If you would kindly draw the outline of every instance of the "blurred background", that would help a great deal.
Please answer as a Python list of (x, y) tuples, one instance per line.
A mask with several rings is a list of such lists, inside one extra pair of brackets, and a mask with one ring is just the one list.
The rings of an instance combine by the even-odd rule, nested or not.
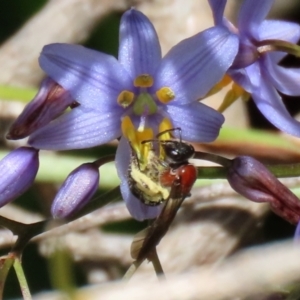
[[(78, 43), (117, 56), (118, 50), (118, 28), (121, 15), (128, 8), (134, 6), (150, 18), (158, 32), (164, 54), (179, 41), (213, 25), (210, 9), (206, 0), (138, 0), (134, 1), (84, 0), (0, 0), (0, 154), (2, 158), (9, 150), (26, 144), (26, 140), (7, 142), (5, 136), (9, 126), (22, 110), (24, 106), (34, 95), (44, 75), (38, 65), (38, 57), (43, 45), (55, 42)], [(122, 202), (116, 202), (101, 209), (66, 229), (30, 243), (25, 250), (23, 257), (24, 270), (34, 299), (66, 299), (54, 290), (61, 290), (71, 297), (70, 291), (94, 283), (102, 283), (121, 278), (131, 261), (129, 250), (133, 235), (148, 224), (131, 220)], [(172, 228), (158, 248), (159, 255), (166, 273), (180, 273), (200, 265), (216, 263), (244, 247), (292, 237), (295, 228), (271, 213), (267, 206), (249, 202), (236, 195), (224, 181), (200, 181), (179, 213)], [(218, 153), (231, 157), (241, 154), (249, 154), (265, 162), (300, 162), (299, 140), (279, 134), (273, 126), (263, 117), (250, 99), (247, 103), (238, 101), (225, 112), (227, 133), (211, 145), (196, 145), (197, 149)], [(34, 186), (12, 204), (0, 209), (0, 214), (20, 222), (29, 223), (49, 217), (50, 205), (59, 186), (67, 175), (81, 163), (115, 152), (116, 143), (80, 151), (69, 151), (61, 153), (41, 152), (41, 170)], [(296, 0), (276, 0), (269, 18), (284, 19), (300, 23), (300, 2)], [(102, 169), (98, 195), (118, 185), (118, 179), (112, 163)], [(19, 298), (21, 294), (15, 275), (12, 271), (5, 286), (5, 299)], [(2, 256), (7, 254), (14, 239), (5, 229), (0, 229), (0, 248)], [(285, 104), (296, 119), (300, 109), (300, 98), (285, 97)], [(241, 1), (227, 1), (226, 14), (234, 23)], [(151, 265), (144, 264), (135, 276), (155, 280)], [(204, 101), (216, 109), (225, 95), (224, 91)], [(281, 63), (286, 66), (300, 66), (300, 60), (289, 56)], [(298, 193), (300, 180), (289, 179), (284, 182)], [(233, 139), (234, 129), (243, 130), (240, 136)], [(281, 294), (275, 299), (287, 299)], [(265, 135), (271, 140), (264, 140)]]

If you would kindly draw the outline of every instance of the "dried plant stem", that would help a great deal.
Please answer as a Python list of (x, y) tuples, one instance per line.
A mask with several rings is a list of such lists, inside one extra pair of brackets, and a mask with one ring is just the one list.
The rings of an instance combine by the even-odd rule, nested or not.
[(155, 271), (158, 278), (162, 279), (166, 279), (165, 274), (162, 267), (161, 263), (158, 256), (156, 248), (154, 248), (150, 256), (149, 255), (149, 260), (151, 260), (153, 266)]
[(14, 265), (13, 265), (18, 279), (23, 297), (24, 300), (32, 300), (32, 299), (29, 288), (27, 282), (22, 266), (21, 261), (19, 257), (16, 257), (14, 261)]

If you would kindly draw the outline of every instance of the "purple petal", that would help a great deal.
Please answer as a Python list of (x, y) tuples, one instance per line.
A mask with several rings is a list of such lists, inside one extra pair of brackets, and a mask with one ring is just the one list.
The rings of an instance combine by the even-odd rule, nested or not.
[(300, 28), (299, 24), (291, 22), (276, 20), (264, 20), (260, 25), (258, 29), (258, 35), (259, 41), (267, 40), (270, 39), (274, 39), (286, 41), (292, 43), (297, 43), (300, 37)]
[(128, 172), (130, 161), (130, 151), (129, 142), (125, 138), (121, 138), (117, 151), (116, 156), (116, 166), (119, 177), (121, 181), (120, 187), (122, 196), (126, 204), (128, 210), (134, 219), (141, 221), (147, 219), (152, 219), (157, 217), (161, 210), (162, 206), (148, 206), (143, 203), (132, 194), (129, 187), (128, 182)]
[(297, 246), (299, 246), (300, 240), (300, 221), (299, 221), (296, 226), (296, 228), (294, 236), (294, 241), (296, 245), (297, 243)]
[(253, 89), (253, 85), (250, 80), (248, 72), (250, 71), (250, 73), (252, 72), (251, 70), (252, 66), (248, 66), (246, 69), (230, 70), (228, 73), (228, 74), (232, 79), (232, 80), (240, 86), (244, 88), (243, 89), (251, 93)]
[[(300, 123), (291, 117), (284, 105), (281, 98), (278, 93), (272, 85), (266, 80), (262, 79), (259, 88), (253, 92), (252, 97), (261, 113), (275, 126), (280, 130), (295, 136), (300, 137)], [(268, 78), (266, 74), (263, 78)]]
[(250, 32), (254, 33), (257, 29), (257, 27), (265, 18), (269, 12), (273, 4), (274, 0), (265, 0), (261, 1), (255, 0), (245, 0), (242, 5), (239, 13), (238, 20), (238, 27), (241, 34), (246, 34)]
[(107, 111), (103, 112), (79, 106), (80, 107), (75, 108), (34, 133), (30, 137), (29, 144), (39, 149), (58, 150), (78, 149), (91, 147), (106, 143), (120, 136), (121, 135), (120, 122), (121, 113)]
[(156, 75), (155, 90), (165, 87), (170, 87), (175, 93), (175, 101), (181, 104), (188, 103), (206, 95), (209, 90), (218, 82), (219, 82), (227, 70), (231, 65), (236, 55), (238, 48), (238, 39), (236, 35), (232, 34), (226, 29), (219, 27), (215, 27), (206, 30), (192, 37), (181, 42), (171, 49), (167, 55), (163, 58), (162, 63)]
[(15, 199), (23, 193), (32, 185), (37, 173), (39, 166), (38, 150), (33, 148), (27, 147), (21, 147), (11, 152), (0, 161), (0, 175), (1, 179), (0, 188), (0, 207)]
[(223, 25), (223, 20), (224, 12), (227, 1), (228, 0), (208, 0), (210, 6), (212, 10), (213, 14), (214, 21), (215, 25)]
[(47, 77), (42, 83), (40, 89), (38, 93), (35, 97), (25, 108), (21, 114), (17, 119), (12, 125), (9, 132), (6, 137), (8, 139), (20, 139), (28, 136), (36, 130), (46, 125), (51, 121), (64, 112), (64, 110), (74, 102), (69, 93), (51, 79)]
[(120, 39), (119, 54), (118, 58), (122, 66), (126, 69), (133, 79), (142, 74), (148, 74), (153, 75), (161, 60), (161, 50), (157, 34), (150, 20), (142, 13), (134, 9), (131, 9), (123, 14), (120, 27)]
[[(299, 24), (291, 22), (282, 21), (276, 20), (266, 20), (261, 23), (258, 29), (258, 40), (261, 41), (270, 39), (274, 39), (286, 41), (292, 43), (298, 43), (300, 36), (300, 28)], [(275, 62), (279, 62), (282, 58), (286, 56), (287, 54), (283, 52), (276, 51), (269, 54)]]
[(96, 164), (92, 163), (87, 163), (80, 166), (70, 173), (70, 174), (66, 179), (59, 190), (52, 204), (51, 209), (51, 213), (54, 218), (64, 218), (68, 217), (72, 215), (79, 210), (90, 200), (97, 190), (99, 185), (99, 170)]
[(171, 117), (174, 128), (178, 127), (182, 129), (182, 138), (187, 141), (192, 142), (210, 142), (216, 139), (219, 134), (219, 131), (224, 121), (223, 115), (211, 108), (201, 103), (196, 102), (186, 105), (167, 105), (167, 112)]
[(269, 76), (271, 79), (276, 89), (280, 91), (282, 93), (288, 95), (295, 96), (299, 96), (300, 94), (300, 69), (298, 68), (286, 68), (279, 66), (273, 62), (271, 58), (266, 56), (265, 61), (267, 66), (266, 66)]
[(89, 49), (79, 45), (61, 44), (51, 44), (44, 47), (39, 60), (41, 68), (56, 82), (62, 86), (65, 90), (69, 91), (74, 99), (82, 105), (88, 107), (93, 108), (109, 106), (116, 104), (117, 97), (122, 90), (129, 90), (132, 86), (132, 82), (127, 72), (114, 57), (106, 54)]

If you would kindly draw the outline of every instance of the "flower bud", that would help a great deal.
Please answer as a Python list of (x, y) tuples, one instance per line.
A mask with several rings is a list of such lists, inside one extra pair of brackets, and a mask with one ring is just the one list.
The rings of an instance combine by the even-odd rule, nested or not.
[(70, 174), (64, 182), (58, 192), (52, 204), (51, 211), (53, 218), (64, 218), (68, 217), (72, 215), (79, 210), (90, 200), (97, 190), (99, 183), (99, 170), (97, 165), (93, 163), (87, 163), (83, 164), (70, 173)]
[(269, 202), (272, 210), (277, 214), (288, 221), (295, 224), (300, 220), (300, 200), (285, 186), (261, 163), (253, 158), (245, 156), (241, 156), (234, 159), (228, 171), (227, 178), (232, 188), (237, 192), (249, 199), (256, 202)]
[(296, 224), (296, 229), (294, 235), (294, 241), (298, 246), (300, 242), (300, 222), (298, 222), (297, 226)]
[(71, 95), (59, 85), (50, 78), (46, 78), (42, 83), (39, 91), (35, 97), (25, 108), (21, 114), (12, 125), (8, 134), (7, 135), (7, 139), (11, 139), (14, 140), (24, 138), (28, 136), (38, 129), (46, 125), (51, 121), (57, 117), (69, 106), (76, 103), (71, 97)]
[(27, 190), (32, 184), (36, 176), (39, 166), (38, 150), (30, 147), (21, 147), (11, 152), (0, 161), (0, 207), (15, 199)]

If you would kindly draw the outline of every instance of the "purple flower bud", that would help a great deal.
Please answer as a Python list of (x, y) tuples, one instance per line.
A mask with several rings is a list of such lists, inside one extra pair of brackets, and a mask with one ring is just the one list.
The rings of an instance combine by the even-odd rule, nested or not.
[(27, 190), (32, 184), (36, 176), (39, 167), (38, 150), (30, 147), (21, 147), (11, 152), (0, 161), (0, 207), (15, 199)]
[(7, 139), (12, 139), (14, 140), (24, 138), (28, 136), (36, 130), (46, 125), (51, 121), (57, 117), (69, 106), (77, 103), (71, 98), (70, 94), (59, 85), (50, 78), (46, 78), (42, 83), (39, 91), (33, 100), (26, 106), (24, 110), (21, 114), (12, 125), (8, 134), (7, 135)]
[(256, 202), (269, 202), (272, 210), (277, 214), (288, 221), (295, 224), (300, 220), (300, 200), (285, 186), (261, 163), (253, 158), (245, 156), (241, 156), (234, 159), (228, 171), (227, 178), (232, 188), (237, 192), (249, 199)]
[(299, 245), (300, 241), (300, 222), (297, 223), (299, 224), (297, 224), (294, 236), (294, 242)]
[(93, 163), (87, 163), (83, 164), (70, 173), (70, 174), (64, 182), (58, 192), (52, 204), (51, 211), (53, 218), (62, 218), (69, 217), (80, 209), (90, 200), (97, 190), (99, 183), (99, 170), (97, 165)]

